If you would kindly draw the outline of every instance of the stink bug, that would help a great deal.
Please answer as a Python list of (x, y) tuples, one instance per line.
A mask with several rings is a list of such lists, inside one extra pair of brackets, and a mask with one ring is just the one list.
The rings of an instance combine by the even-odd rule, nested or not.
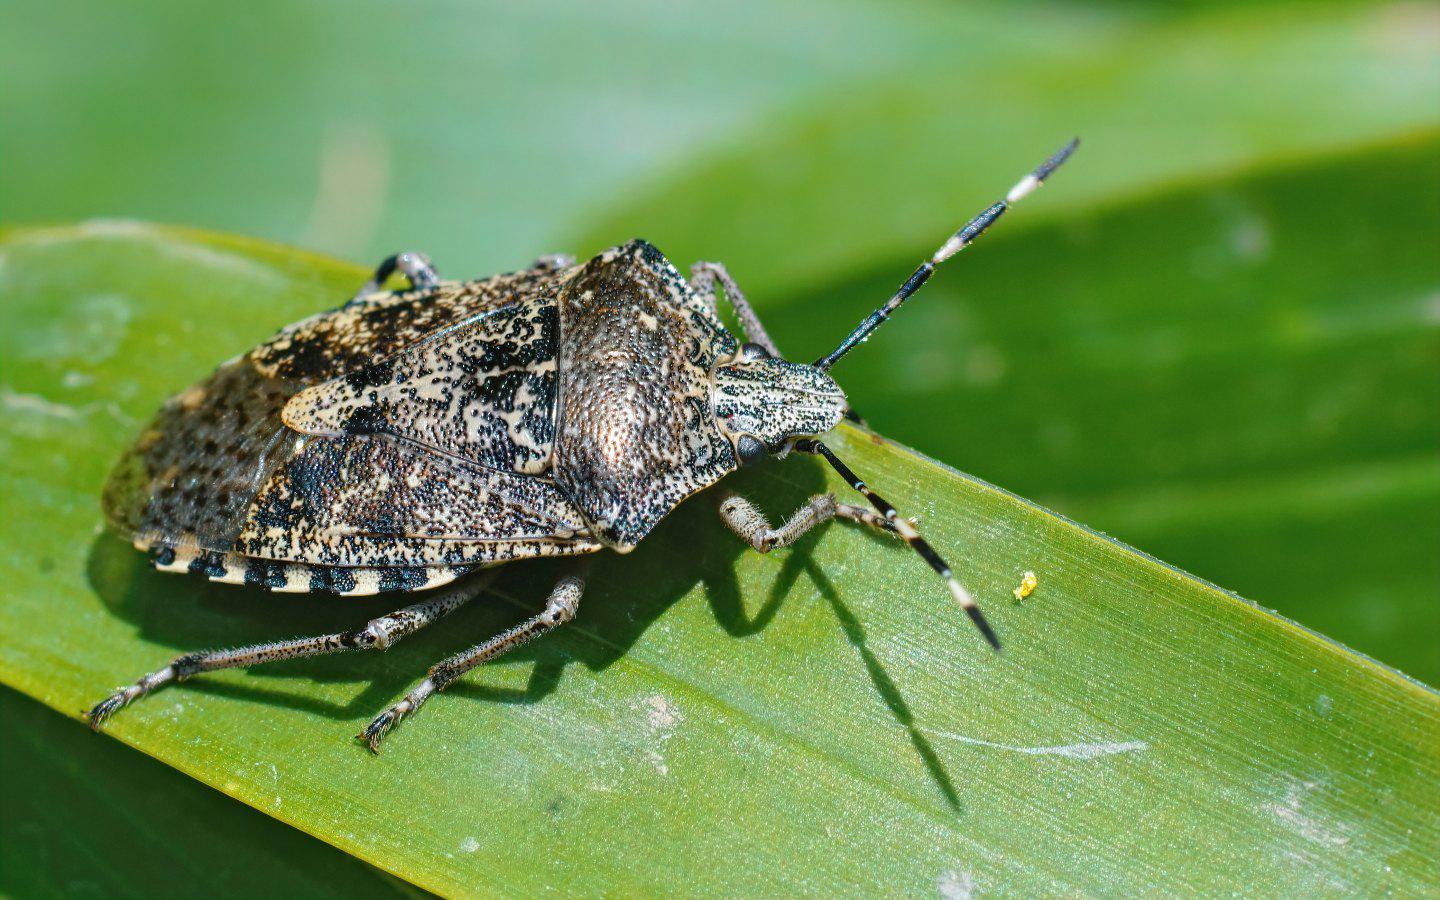
[[(284, 591), (351, 595), (436, 589), (421, 601), (343, 633), (186, 655), (104, 700), (86, 714), (94, 728), (128, 703), (174, 681), (212, 670), (339, 651), (384, 648), (458, 608), (483, 590), (484, 578), (457, 578), (475, 570), (522, 558), (630, 551), (676, 504), (742, 466), (795, 451), (820, 456), (875, 508), (871, 511), (819, 494), (777, 528), (739, 495), (721, 495), (719, 509), (725, 524), (761, 553), (790, 544), (811, 528), (836, 516), (896, 534), (928, 562), (992, 647), (1000, 644), (975, 602), (912, 523), (866, 485), (819, 438), (848, 414), (845, 396), (828, 371), (918, 290), (938, 265), (975, 240), (1013, 204), (1039, 186), (1076, 148), (1073, 140), (953, 235), (835, 349), (810, 365), (785, 361), (727, 271), (716, 263), (697, 263), (688, 283), (657, 249), (638, 239), (577, 265), (570, 257), (546, 257), (527, 270), (464, 283), (442, 281), (425, 256), (407, 252), (385, 260), (355, 296), (339, 308), (288, 326), (268, 342), (220, 366), (211, 377), (171, 399), (121, 460), (104, 488), (103, 507), (112, 528), (152, 555), (156, 568)], [(435, 666), (421, 683), (372, 722), (361, 735), (373, 751), (394, 725), (468, 670), (568, 621), (575, 615), (584, 581), (573, 573), (558, 581), (542, 613)], [(717, 317), (721, 292), (732, 306), (747, 341), (737, 341)], [(411, 283), (408, 291), (388, 292), (382, 286), (397, 271)]]

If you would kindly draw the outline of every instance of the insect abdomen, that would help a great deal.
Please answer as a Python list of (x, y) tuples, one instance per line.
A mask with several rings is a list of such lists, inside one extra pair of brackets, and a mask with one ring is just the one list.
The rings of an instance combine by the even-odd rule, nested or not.
[(291, 446), (278, 414), (295, 389), (260, 375), (243, 357), (221, 366), (211, 377), (169, 400), (113, 471), (103, 493), (102, 506), (111, 525), (126, 536), (152, 544), (228, 549), (238, 534), (252, 500), (277, 467), (287, 459)]

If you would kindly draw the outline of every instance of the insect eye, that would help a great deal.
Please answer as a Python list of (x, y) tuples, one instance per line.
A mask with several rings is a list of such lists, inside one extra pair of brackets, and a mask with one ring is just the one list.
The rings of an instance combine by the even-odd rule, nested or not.
[(756, 343), (748, 342), (741, 346), (741, 354), (745, 359), (752, 360), (769, 358), (770, 354), (764, 347)]
[(761, 441), (751, 435), (740, 435), (736, 442), (736, 450), (742, 465), (750, 465), (765, 457), (765, 449)]

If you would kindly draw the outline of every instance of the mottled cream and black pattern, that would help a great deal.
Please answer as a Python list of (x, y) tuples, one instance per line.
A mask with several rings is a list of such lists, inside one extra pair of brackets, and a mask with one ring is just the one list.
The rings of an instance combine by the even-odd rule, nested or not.
[[(522, 558), (632, 549), (678, 503), (744, 464), (796, 452), (818, 455), (874, 508), (872, 512), (819, 493), (777, 527), (748, 500), (731, 493), (717, 503), (721, 521), (760, 553), (787, 546), (826, 521), (844, 519), (898, 536), (947, 584), (950, 594), (997, 651), (999, 639), (951, 568), (915, 527), (818, 439), (844, 417), (847, 402), (828, 369), (873, 332), (947, 260), (989, 228), (1011, 204), (1035, 190), (1076, 148), (1073, 140), (947, 240), (894, 295), (812, 366), (786, 361), (723, 264), (697, 262), (689, 284), (655, 248), (638, 239), (577, 265), (568, 257), (546, 257), (526, 271), (462, 284), (443, 282), (425, 254), (409, 251), (384, 259), (356, 297), (340, 308), (295, 324), (168, 402), (121, 461), (105, 488), (104, 508), (113, 527), (153, 554), (155, 567), (281, 591), (357, 594), (428, 589), (474, 569)], [(353, 650), (382, 650), (458, 608), (486, 589), (482, 578), (470, 578), (346, 631), (185, 654), (104, 698), (85, 714), (95, 729), (123, 707), (159, 689), (205, 672)], [(584, 575), (571, 571), (558, 580), (541, 610), (524, 621), (438, 663), (398, 701), (373, 718), (359, 736), (376, 753), (387, 733), (465, 673), (573, 620), (584, 590)], [(717, 318), (722, 290), (747, 341), (740, 345)], [(375, 290), (397, 272), (413, 289), (396, 293)]]
[(573, 267), (543, 268), (425, 291), (379, 292), (293, 325), (168, 402), (112, 475), (103, 502), (113, 527), (156, 554), (156, 566), (277, 589), (360, 593), (438, 585), (471, 567), (526, 557), (587, 553), (606, 545), (628, 551), (679, 501), (738, 467), (731, 436), (718, 423), (712, 399), (716, 366), (734, 357), (738, 345), (670, 263), (650, 245), (637, 240)]
[(281, 416), (286, 425), (299, 433), (333, 437), (383, 434), (502, 472), (538, 475), (550, 470), (556, 381), (557, 319), (555, 298), (542, 296), (488, 312), (444, 329), (390, 357), (304, 391), (289, 401)]
[(718, 359), (734, 354), (736, 342), (665, 257), (646, 242), (636, 241), (594, 257), (567, 281), (559, 299), (562, 340), (559, 361), (558, 432), (555, 449), (555, 481), (585, 514), (600, 539), (621, 552), (631, 549), (681, 499), (712, 483), (738, 466), (730, 441), (720, 430), (712, 407), (710, 374)]
[[(515, 477), (549, 451), (537, 449), (554, 429), (544, 392), (553, 393), (554, 297), (569, 272), (540, 268), (469, 283), (446, 283), (432, 291), (378, 292), (288, 327), (269, 342), (221, 366), (213, 376), (170, 400), (113, 472), (104, 492), (103, 505), (113, 527), (140, 547), (154, 550), (157, 568), (197, 572), (218, 581), (244, 581), (278, 590), (324, 590), (351, 594), (437, 586), (476, 566), (519, 557), (589, 552), (601, 545), (586, 538), (573, 507), (544, 479)], [(285, 406), (311, 387), (320, 392), (352, 375), (374, 379), (374, 368), (459, 324), (470, 335), (483, 332), (492, 315), (497, 339), (490, 353), (501, 358), (492, 392), (512, 408), (516, 397), (505, 397), (508, 363), (539, 355), (541, 372), (514, 391), (538, 390), (540, 398), (514, 428), (490, 429), (494, 445), (478, 453), (481, 464), (381, 434), (306, 435), (284, 424)], [(549, 324), (520, 319), (522, 309), (550, 309)], [(484, 464), (503, 457), (518, 464), (500, 472)], [(457, 527), (458, 516), (477, 516)]]

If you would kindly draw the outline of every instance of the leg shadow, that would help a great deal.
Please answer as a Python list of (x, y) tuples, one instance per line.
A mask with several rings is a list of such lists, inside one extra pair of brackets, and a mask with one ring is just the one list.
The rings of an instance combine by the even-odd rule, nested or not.
[[(700, 496), (681, 505), (629, 556), (603, 552), (593, 557), (577, 621), (540, 641), (528, 644), (486, 665), (530, 665), (531, 673), (524, 689), (488, 685), (479, 671), (449, 687), (445, 694), (488, 703), (529, 704), (541, 702), (557, 688), (569, 663), (602, 672), (627, 653), (657, 618), (698, 585), (703, 586), (716, 620), (728, 635), (744, 638), (770, 626), (798, 578), (807, 574), (832, 608), (885, 703), (909, 733), (909, 738), (952, 807), (960, 808), (955, 788), (893, 681), (866, 645), (864, 630), (810, 555), (810, 548), (830, 527), (854, 527), (832, 522), (790, 548), (759, 609), (750, 614), (735, 571), (741, 554), (755, 552), (722, 525), (713, 497)], [(148, 667), (153, 671), (182, 653), (223, 645), (237, 645), (344, 630), (417, 601), (413, 595), (391, 594), (368, 598), (281, 594), (154, 571), (140, 554), (108, 531), (93, 542), (87, 565), (90, 584), (116, 616), (134, 624), (144, 639), (173, 649)], [(305, 678), (318, 683), (363, 683), (361, 690), (343, 704), (296, 689), (197, 677), (186, 681), (181, 689), (296, 709), (338, 720), (366, 721), (405, 693), (435, 663), (508, 628), (539, 610), (557, 579), (573, 561), (538, 560), (503, 566), (492, 586), (465, 607), (383, 652), (357, 651), (259, 665), (246, 670), (259, 678)], [(726, 485), (759, 500), (771, 516), (785, 516), (825, 486), (819, 461), (794, 460), (733, 475)], [(870, 531), (870, 539), (887, 544), (894, 538)]]
[[(129, 545), (107, 531), (92, 543), (86, 569), (91, 587), (116, 617), (131, 623), (143, 639), (169, 648), (145, 663), (146, 671), (158, 669), (179, 655), (206, 648), (240, 645), (347, 630), (418, 600), (418, 595), (396, 593), (364, 598), (344, 598), (318, 594), (274, 594), (255, 588), (211, 583), (199, 577), (156, 572)], [(377, 713), (410, 687), (433, 663), (475, 642), (464, 636), (496, 633), (516, 623), (510, 607), (486, 592), (447, 618), (397, 643), (386, 652), (352, 651), (253, 666), (245, 670), (256, 678), (239, 682), (199, 675), (164, 691), (194, 691), (305, 711), (337, 720), (352, 720)], [(336, 691), (317, 692), (263, 684), (263, 679), (294, 680), (297, 676), (319, 684), (363, 684), (361, 690), (343, 703), (330, 699)], [(120, 676), (127, 683), (145, 673), (137, 670)], [(105, 684), (97, 693), (97, 701), (117, 685)]]
[(950, 807), (957, 813), (962, 811), (961, 802), (953, 782), (933, 746), (916, 724), (914, 715), (897, 686), (891, 678), (880, 661), (868, 647), (865, 629), (859, 620), (842, 600), (833, 583), (807, 553), (800, 563), (835, 614), (848, 640), (856, 649), (876, 690), (897, 720), (905, 727), (912, 745)]

